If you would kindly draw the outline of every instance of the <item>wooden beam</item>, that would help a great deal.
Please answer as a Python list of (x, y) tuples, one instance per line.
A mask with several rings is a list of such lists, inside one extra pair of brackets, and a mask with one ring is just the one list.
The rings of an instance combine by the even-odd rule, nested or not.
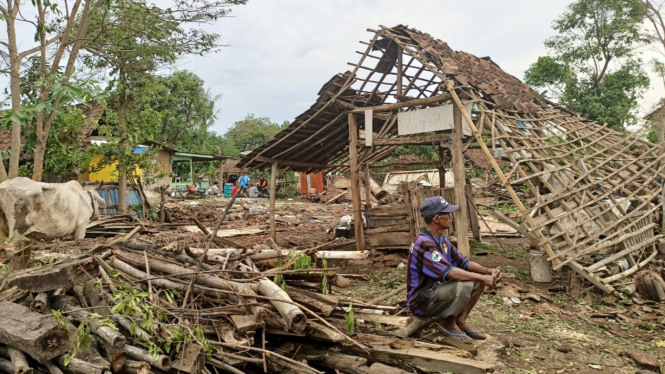
[(466, 178), (466, 184), (465, 189), (466, 195), (468, 202), (468, 208), (471, 228), (473, 235), (475, 241), (480, 242), (482, 239), (480, 231), (479, 218), (476, 209), (475, 201), (471, 184), (469, 178)]
[(445, 182), (446, 178), (445, 175), (446, 171), (445, 169), (443, 159), (444, 161), (444, 154), (445, 148), (444, 148), (439, 145), (437, 149), (439, 160), (437, 164), (437, 168), (439, 173), (439, 180), (440, 186), (438, 186), (442, 189), (445, 188)]
[(333, 165), (313, 163), (301, 162), (295, 161), (281, 160), (260, 156), (255, 156), (254, 160), (261, 162), (272, 164), (278, 163), (283, 166), (287, 166), (303, 168), (307, 168), (321, 170), (326, 169), (331, 167), (340, 166), (338, 165)]
[(372, 195), (371, 190), (370, 177), (369, 164), (365, 162), (364, 167), (364, 174), (365, 202), (366, 200), (365, 206), (365, 210), (368, 211), (371, 207), (371, 199)]
[(397, 82), (396, 83), (397, 85), (396, 90), (398, 95), (402, 95), (402, 80), (403, 70), (403, 51), (401, 46), (398, 46), (397, 50), (398, 58)]
[(400, 136), (402, 137), (387, 138), (377, 139), (372, 143), (376, 146), (399, 145), (425, 145), (438, 144), (442, 142), (449, 141), (452, 139), (452, 135), (449, 133), (442, 133), (444, 134), (424, 135), (412, 136), (408, 137)]
[(276, 241), (276, 232), (275, 211), (276, 189), (277, 167), (277, 163), (273, 163), (271, 166), (270, 184), (269, 188), (270, 188), (269, 194), (270, 204), (269, 210), (270, 216), (270, 236), (275, 243)]
[(451, 100), (453, 98), (448, 94), (443, 95), (439, 95), (431, 97), (411, 100), (403, 102), (394, 103), (368, 107), (358, 107), (352, 111), (356, 113), (361, 113), (370, 108), (375, 112), (388, 111), (399, 109), (406, 107), (418, 106), (423, 105), (427, 105)]
[(464, 255), (470, 257), (470, 246), (468, 237), (469, 225), (469, 216), (465, 185), (465, 173), (463, 147), (463, 135), (462, 114), (459, 106), (453, 106), (453, 120), (454, 124), (452, 144), (451, 150), (453, 162), (454, 186), (454, 192), (455, 200), (453, 203), (460, 206), (455, 218), (455, 232), (457, 239), (457, 249)]
[(393, 163), (378, 165), (372, 165), (371, 164), (370, 169), (380, 169), (392, 167), (405, 167), (428, 166), (439, 166), (439, 162), (435, 161), (430, 161), (428, 162), (423, 162), (401, 163)]
[(351, 196), (354, 215), (354, 227), (356, 242), (356, 246), (359, 251), (365, 250), (365, 241), (363, 229), (362, 206), (361, 208), (360, 189), (358, 167), (358, 151), (357, 147), (358, 137), (358, 130), (356, 121), (353, 113), (349, 113), (348, 116), (349, 138), (349, 152), (351, 188)]

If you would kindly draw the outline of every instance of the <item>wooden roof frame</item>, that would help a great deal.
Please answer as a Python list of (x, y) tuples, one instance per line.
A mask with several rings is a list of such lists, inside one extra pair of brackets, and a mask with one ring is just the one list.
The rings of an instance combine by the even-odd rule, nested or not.
[[(335, 76), (324, 85), (316, 102), (273, 140), (254, 150), (241, 161), (241, 166), (257, 168), (280, 164), (296, 171), (341, 170), (351, 168), (352, 190), (361, 169), (388, 156), (401, 141), (408, 145), (409, 139), (431, 135), (397, 136), (397, 112), (452, 103), (469, 125), (477, 142), (519, 210), (524, 222), (523, 230), (545, 250), (555, 270), (567, 266), (607, 293), (617, 290), (616, 283), (637, 272), (657, 255), (656, 245), (664, 236), (654, 234), (650, 214), (663, 209), (664, 189), (656, 183), (657, 178), (665, 179), (665, 152), (642, 138), (642, 134), (623, 134), (575, 115), (542, 98), (530, 87), (506, 72), (488, 58), (480, 58), (461, 51), (454, 51), (444, 42), (420, 31), (400, 25), (395, 27), (369, 31), (374, 35), (364, 50), (358, 63), (351, 63), (353, 70)], [(357, 130), (364, 128), (364, 116), (356, 115), (372, 109), (373, 122), (380, 123), (378, 137), (370, 147), (357, 145)], [(498, 143), (515, 167), (516, 175), (504, 172), (494, 160)], [(624, 258), (630, 267), (617, 274), (601, 276), (599, 272), (607, 264)], [(535, 202), (529, 207), (519, 199), (511, 185), (528, 185)], [(354, 214), (360, 218), (359, 197), (353, 194)], [(475, 111), (470, 115), (462, 108), (470, 102)], [(462, 142), (455, 147), (453, 158), (462, 152)], [(625, 208), (622, 199), (632, 202), (631, 208)], [(599, 261), (595, 256), (600, 253), (607, 255)], [(529, 172), (522, 169), (521, 165), (528, 166)], [(441, 138), (431, 144), (441, 144)]]

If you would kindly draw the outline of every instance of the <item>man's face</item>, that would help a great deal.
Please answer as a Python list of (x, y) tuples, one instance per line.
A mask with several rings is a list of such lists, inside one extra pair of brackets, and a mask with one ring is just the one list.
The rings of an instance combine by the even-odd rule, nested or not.
[(435, 217), (435, 221), (441, 226), (445, 229), (449, 229), (452, 225), (453, 221), (453, 217), (452, 214), (447, 213), (443, 213), (443, 214), (438, 215)]

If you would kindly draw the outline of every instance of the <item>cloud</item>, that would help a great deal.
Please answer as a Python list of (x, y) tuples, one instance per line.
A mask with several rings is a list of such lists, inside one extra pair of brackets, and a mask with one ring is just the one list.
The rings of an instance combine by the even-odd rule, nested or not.
[(543, 40), (552, 35), (551, 24), (570, 1), (558, 0), (547, 2), (525, 0), (479, 1), (468, 2), (431, 0), (412, 2), (393, 0), (339, 0), (335, 1), (309, 0), (250, 0), (247, 5), (234, 8), (233, 17), (220, 20), (208, 29), (221, 34), (222, 41), (232, 45), (210, 56), (190, 58), (181, 68), (192, 70), (203, 78), (214, 94), (222, 94), (218, 119), (212, 129), (222, 133), (247, 113), (270, 117), (274, 122), (291, 121), (313, 103), (321, 86), (335, 74), (351, 69), (347, 62), (357, 62), (361, 56), (355, 52), (366, 49), (358, 41), (368, 41), (373, 36), (366, 29), (404, 24), (417, 28), (449, 43), (452, 48), (483, 56), (490, 56), (504, 69), (521, 79), (524, 71), (544, 51)]

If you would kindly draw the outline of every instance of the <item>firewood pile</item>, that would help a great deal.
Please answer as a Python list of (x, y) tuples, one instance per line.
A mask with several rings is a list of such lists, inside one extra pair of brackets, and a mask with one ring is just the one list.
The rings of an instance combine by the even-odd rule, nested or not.
[[(165, 203), (166, 219), (169, 222), (181, 222), (191, 220), (192, 217), (196, 217), (201, 222), (206, 225), (214, 225), (219, 217), (221, 212), (219, 206), (212, 203), (197, 202), (195, 203)], [(235, 205), (225, 219), (228, 221), (242, 220), (245, 216), (245, 209), (239, 205)]]
[(0, 283), (0, 371), (9, 373), (94, 374), (120, 373), (131, 374), (182, 372), (193, 374), (232, 373), (408, 373), (416, 369), (449, 372), (483, 373), (492, 371), (491, 365), (473, 359), (468, 351), (447, 346), (404, 339), (429, 322), (404, 315), (404, 308), (380, 303), (396, 293), (361, 302), (348, 300), (337, 294), (338, 287), (350, 287), (350, 279), (368, 280), (367, 275), (341, 274), (339, 268), (327, 264), (329, 258), (357, 258), (357, 252), (348, 256), (333, 242), (302, 250), (283, 250), (272, 241), (272, 249), (251, 248), (241, 249), (225, 247), (216, 241), (164, 239), (156, 240), (153, 235), (121, 236), (102, 242), (95, 240), (91, 249), (48, 265), (9, 272)]

